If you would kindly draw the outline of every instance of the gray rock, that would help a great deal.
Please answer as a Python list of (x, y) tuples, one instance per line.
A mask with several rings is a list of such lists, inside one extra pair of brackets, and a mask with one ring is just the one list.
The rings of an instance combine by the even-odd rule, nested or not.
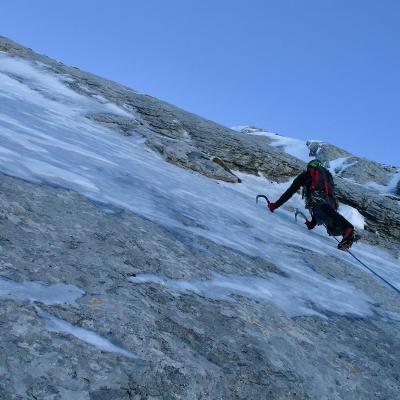
[(137, 131), (140, 124), (138, 121), (132, 118), (124, 117), (119, 115), (113, 114), (103, 114), (97, 113), (95, 114), (90, 114), (86, 115), (87, 118), (97, 122), (107, 127), (117, 131), (122, 134), (126, 136), (130, 135), (132, 131)]
[(231, 131), (226, 132), (220, 131), (216, 134), (207, 133), (207, 130), (199, 129), (195, 125), (191, 131), (191, 135), (196, 146), (204, 151), (217, 155), (231, 170), (236, 170), (257, 175), (262, 175), (274, 181), (281, 182), (287, 180), (287, 177), (296, 175), (304, 169), (305, 163), (292, 156), (277, 149), (269, 145), (266, 137), (258, 136), (245, 135)]
[(253, 134), (259, 132), (264, 132), (266, 131), (262, 128), (260, 128), (252, 126), (247, 126), (241, 129), (233, 129), (236, 131), (247, 134)]
[(338, 147), (331, 144), (320, 141), (308, 141), (307, 144), (310, 152), (310, 156), (317, 158), (322, 162), (329, 165), (329, 162), (338, 158), (347, 157), (351, 157), (352, 154)]
[(316, 317), (288, 318), (274, 303), (255, 301), (241, 297), (234, 302), (218, 301), (193, 294), (177, 295), (162, 286), (154, 284), (133, 285), (128, 279), (132, 275), (144, 273), (160, 274), (177, 279), (208, 279), (214, 272), (265, 277), (280, 272), (278, 267), (264, 260), (253, 258), (194, 236), (194, 240), (209, 248), (210, 254), (183, 242), (174, 233), (130, 212), (109, 214), (79, 194), (65, 190), (31, 184), (5, 175), (0, 175), (1, 249), (0, 271), (2, 277), (18, 281), (35, 280), (52, 283), (67, 282), (83, 289), (85, 293), (74, 307), (64, 305), (40, 306), (56, 317), (93, 331), (125, 349), (140, 355), (143, 361), (101, 351), (69, 335), (51, 332), (45, 329), (31, 304), (0, 298), (0, 395), (5, 399), (183, 399), (291, 399), (369, 398), (372, 392), (376, 399), (396, 398), (400, 388), (399, 376), (400, 362), (396, 355), (400, 350), (399, 323), (378, 316), (383, 306), (395, 312), (400, 312), (398, 298), (363, 270), (351, 267), (345, 262), (304, 250), (298, 256), (324, 276), (347, 280), (373, 298), (376, 317), (366, 318), (332, 315), (327, 319)]
[(387, 185), (390, 181), (393, 173), (397, 172), (397, 167), (385, 165), (380, 163), (355, 156), (343, 149), (328, 143), (317, 141), (308, 141), (307, 144), (310, 150), (310, 156), (317, 158), (328, 166), (330, 166), (330, 162), (339, 158), (347, 158), (343, 167), (337, 172), (339, 176), (353, 180), (357, 183), (362, 184), (373, 182), (379, 185)]
[(165, 160), (178, 166), (192, 170), (211, 178), (239, 184), (240, 179), (236, 176), (226, 167), (222, 161), (218, 162), (211, 160), (204, 154), (200, 152), (196, 148), (189, 144), (184, 142), (179, 142), (165, 138), (156, 138), (151, 136), (147, 139), (146, 143), (148, 147), (156, 151), (162, 155)]
[(360, 184), (371, 183), (376, 183), (383, 186), (388, 185), (392, 177), (392, 174), (398, 170), (393, 166), (389, 166), (385, 165), (372, 161), (362, 158), (354, 157), (350, 157), (347, 162), (348, 165), (340, 174), (341, 177), (351, 179)]

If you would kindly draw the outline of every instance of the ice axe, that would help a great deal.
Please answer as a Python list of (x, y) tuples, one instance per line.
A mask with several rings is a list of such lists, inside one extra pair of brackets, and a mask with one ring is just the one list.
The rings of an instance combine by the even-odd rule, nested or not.
[(258, 199), (260, 198), (264, 198), (267, 202), (268, 206), (270, 203), (270, 202), (267, 196), (265, 195), (260, 194), (256, 196), (256, 203), (258, 203)]
[(296, 209), (295, 214), (295, 219), (297, 223), (298, 219), (298, 216), (302, 217), (306, 222), (309, 222), (307, 217), (303, 212), (298, 209)]

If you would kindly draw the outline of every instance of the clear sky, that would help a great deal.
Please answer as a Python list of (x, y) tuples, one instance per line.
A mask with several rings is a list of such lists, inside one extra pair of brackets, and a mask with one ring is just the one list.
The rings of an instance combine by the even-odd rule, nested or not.
[(390, 164), (400, 166), (400, 0), (88, 0), (2, 0), (0, 11), (1, 25), (0, 34), (56, 59), (130, 86), (227, 126), (253, 125), (296, 138), (326, 140), (359, 155)]

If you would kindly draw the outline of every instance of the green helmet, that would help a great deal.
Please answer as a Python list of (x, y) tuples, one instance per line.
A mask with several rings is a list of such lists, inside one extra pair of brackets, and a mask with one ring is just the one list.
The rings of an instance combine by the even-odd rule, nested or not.
[(321, 161), (317, 160), (319, 159), (313, 159), (315, 160), (311, 160), (307, 165), (307, 169), (310, 168), (314, 167), (323, 166), (321, 162)]

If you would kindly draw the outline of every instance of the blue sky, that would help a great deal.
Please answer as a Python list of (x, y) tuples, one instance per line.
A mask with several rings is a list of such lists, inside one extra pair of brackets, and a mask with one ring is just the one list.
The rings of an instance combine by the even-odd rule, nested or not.
[(56, 59), (122, 83), (170, 102), (185, 109), (228, 126), (248, 124), (297, 138), (326, 140), (359, 155), (390, 164), (399, 165), (400, 131), (399, 107), (400, 103), (400, 1), (394, 0), (194, 0), (123, 0), (105, 1), (2, 0), (0, 34)]

